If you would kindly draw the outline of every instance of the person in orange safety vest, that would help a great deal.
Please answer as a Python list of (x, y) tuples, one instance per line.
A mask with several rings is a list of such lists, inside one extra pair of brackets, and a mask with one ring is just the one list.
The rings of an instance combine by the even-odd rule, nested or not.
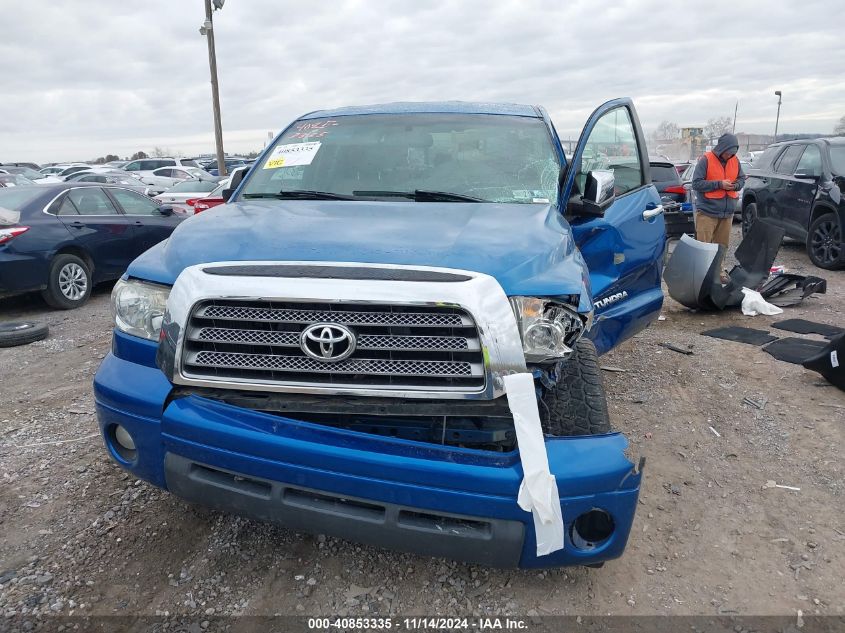
[(729, 247), (731, 225), (738, 203), (738, 192), (744, 187), (745, 175), (736, 155), (739, 148), (738, 138), (733, 134), (727, 133), (721, 135), (712, 150), (705, 153), (699, 160), (694, 171), (691, 188), (696, 192), (696, 213), (695, 217), (696, 239), (703, 242), (724, 245), (726, 252)]

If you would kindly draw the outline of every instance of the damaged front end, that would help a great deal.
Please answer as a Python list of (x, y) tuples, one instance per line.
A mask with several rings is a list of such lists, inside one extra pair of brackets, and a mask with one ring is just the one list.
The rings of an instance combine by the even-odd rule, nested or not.
[(507, 452), (516, 449), (516, 439), (511, 414), (505, 397), (492, 400), (446, 400), (314, 395), (177, 387), (170, 394), (171, 400), (192, 396), (204, 398), (251, 410), (336, 428), (381, 436), (476, 450)]
[[(372, 545), (500, 567), (548, 567), (598, 564), (622, 555), (636, 511), (642, 465), (628, 456), (628, 442), (621, 434), (543, 436), (542, 395), (561, 384), (561, 366), (589, 321), (553, 300), (526, 299), (517, 310), (492, 277), (464, 271), (400, 267), (249, 263), (237, 265), (219, 263), (186, 268), (169, 294), (160, 343), (116, 330), (113, 351), (104, 360), (94, 381), (99, 423), (111, 457), (129, 472), (193, 502), (309, 532), (327, 534)], [(534, 326), (533, 350), (553, 349), (552, 359), (540, 350), (535, 363), (526, 364), (523, 334)], [(547, 509), (558, 509), (560, 543), (546, 537)], [(356, 353), (345, 356), (347, 343), (331, 326), (341, 324), (356, 335)], [(334, 363), (311, 358), (306, 352), (336, 354)], [(368, 278), (353, 288), (346, 277)], [(522, 378), (519, 391), (507, 386), (515, 378)], [(305, 337), (316, 331), (314, 347)], [(515, 394), (524, 404), (514, 408)]]

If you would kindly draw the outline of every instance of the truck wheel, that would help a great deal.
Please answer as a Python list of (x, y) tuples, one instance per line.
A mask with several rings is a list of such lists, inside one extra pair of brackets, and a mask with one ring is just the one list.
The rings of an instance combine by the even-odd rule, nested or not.
[(11, 347), (26, 344), (46, 338), (48, 334), (48, 325), (32, 321), (19, 321), (17, 322), (6, 322), (0, 323), (0, 347)]
[(828, 213), (815, 218), (810, 227), (806, 245), (809, 258), (817, 267), (829, 270), (834, 270), (845, 267), (845, 244), (843, 244), (843, 231), (839, 219), (835, 213)]
[(612, 432), (607, 404), (595, 347), (591, 340), (582, 338), (577, 342), (573, 354), (561, 366), (560, 377), (554, 388), (546, 391), (543, 401), (548, 409), (548, 414), (542, 425), (544, 434), (556, 436), (597, 435)]
[(92, 284), (91, 273), (87, 264), (79, 257), (69, 254), (61, 254), (54, 258), (50, 270), (47, 288), (41, 292), (43, 298), (49, 306), (59, 309), (72, 309), (83, 305), (90, 297)]
[(749, 231), (753, 223), (757, 220), (758, 216), (757, 207), (756, 203), (749, 203), (742, 209), (741, 218), (742, 235), (745, 237)]

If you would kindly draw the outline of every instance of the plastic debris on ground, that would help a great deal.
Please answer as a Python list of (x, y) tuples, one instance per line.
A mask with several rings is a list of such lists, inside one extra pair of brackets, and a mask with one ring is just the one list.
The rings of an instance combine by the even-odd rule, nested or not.
[(742, 313), (747, 316), (755, 316), (759, 314), (768, 315), (774, 315), (783, 313), (783, 309), (771, 304), (767, 302), (759, 292), (743, 287), (742, 292), (744, 295), (741, 305)]

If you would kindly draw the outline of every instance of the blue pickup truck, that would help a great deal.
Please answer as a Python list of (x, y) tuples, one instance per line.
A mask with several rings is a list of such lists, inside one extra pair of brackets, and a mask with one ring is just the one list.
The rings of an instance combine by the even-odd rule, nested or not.
[[(597, 357), (647, 326), (659, 315), (665, 231), (660, 198), (651, 181), (644, 138), (632, 101), (620, 98), (601, 105), (590, 117), (569, 161), (547, 112), (536, 106), (463, 102), (400, 103), (309, 112), (285, 128), (246, 175), (235, 175), (222, 205), (183, 222), (170, 237), (136, 258), (113, 291), (114, 340), (94, 380), (99, 423), (109, 455), (128, 471), (187, 500), (296, 529), (396, 549), (502, 567), (596, 566), (623, 553), (635, 512), (643, 462), (632, 455), (626, 438), (611, 428)], [(507, 390), (508, 376), (531, 373), (549, 471), (557, 485), (565, 538), (562, 548), (540, 556), (533, 518), (517, 502), (524, 471)]]

